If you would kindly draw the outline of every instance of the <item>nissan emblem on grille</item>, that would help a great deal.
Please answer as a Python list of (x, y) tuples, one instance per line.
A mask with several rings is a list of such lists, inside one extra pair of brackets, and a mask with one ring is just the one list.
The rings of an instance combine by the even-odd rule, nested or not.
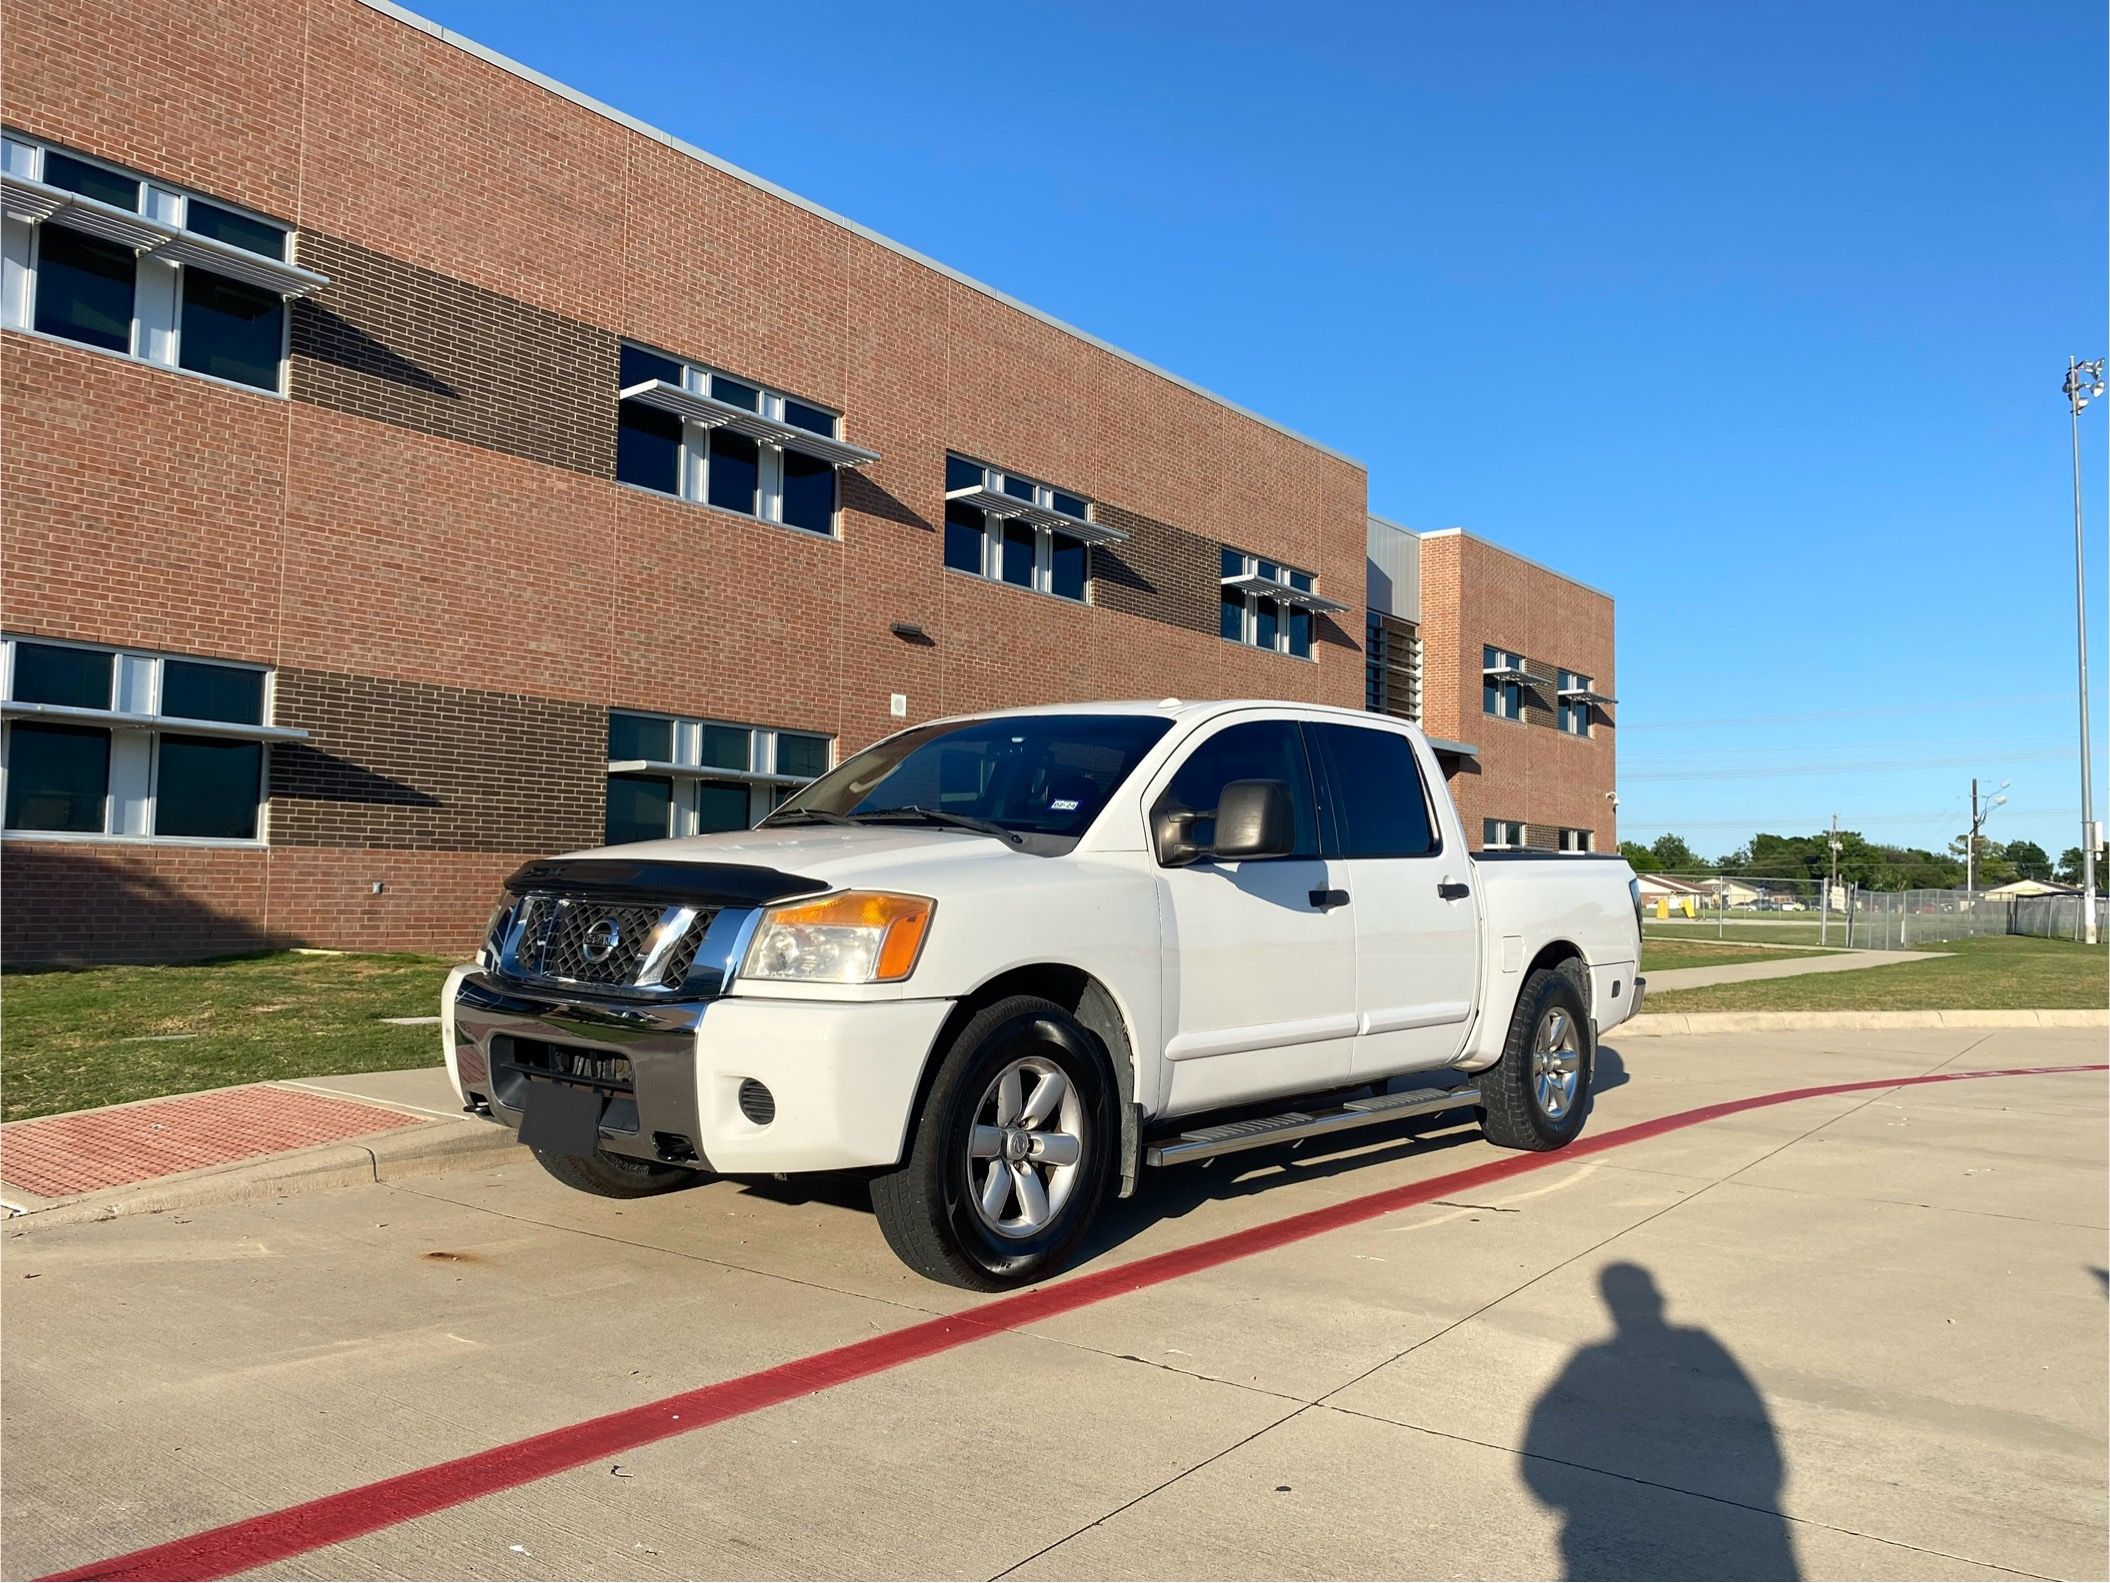
[(510, 968), (526, 981), (603, 987), (619, 991), (666, 994), (678, 991), (687, 983), (717, 909), (673, 903), (641, 902), (634, 904), (580, 897), (530, 895), (521, 901)]
[(608, 916), (601, 919), (591, 927), (586, 936), (582, 948), (583, 954), (588, 961), (597, 964), (604, 962), (615, 952), (622, 940), (621, 925), (615, 917)]

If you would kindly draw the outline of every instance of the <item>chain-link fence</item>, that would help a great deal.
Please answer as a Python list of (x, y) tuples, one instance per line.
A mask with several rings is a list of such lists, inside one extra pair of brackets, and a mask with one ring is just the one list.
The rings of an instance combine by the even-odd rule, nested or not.
[[(1844, 883), (1834, 886), (1799, 876), (1769, 876), (1641, 874), (1639, 886), (1644, 934), (1658, 939), (1705, 938), (1757, 946), (1790, 945), (1893, 949), (1977, 936), (2014, 934), (2077, 940), (2083, 938), (2082, 900), (2078, 895), (2019, 895), (1944, 889), (1876, 891)], [(2098, 938), (2110, 937), (2110, 898), (2097, 898)]]

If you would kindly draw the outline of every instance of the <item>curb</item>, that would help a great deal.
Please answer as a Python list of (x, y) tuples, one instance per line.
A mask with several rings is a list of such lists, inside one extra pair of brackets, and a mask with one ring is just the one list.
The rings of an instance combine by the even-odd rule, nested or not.
[(514, 1134), (505, 1127), (465, 1117), (428, 1122), (370, 1136), (362, 1142), (337, 1142), (167, 1176), (64, 1199), (45, 1200), (9, 1187), (0, 1201), (10, 1213), (0, 1223), (10, 1235), (37, 1227), (74, 1225), (136, 1215), (280, 1198), (312, 1189), (372, 1184), (467, 1167), (514, 1144)]
[(2110, 1028), (2110, 1010), (2050, 1009), (2042, 1010), (1965, 1010), (1786, 1012), (1644, 1013), (1611, 1030), (1612, 1036), (1648, 1037), (1669, 1035), (1840, 1030), (2054, 1028)]

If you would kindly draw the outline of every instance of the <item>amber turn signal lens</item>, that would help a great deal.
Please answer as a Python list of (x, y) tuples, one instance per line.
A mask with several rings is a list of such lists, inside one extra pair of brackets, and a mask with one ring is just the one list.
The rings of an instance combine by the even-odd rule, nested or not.
[(929, 898), (880, 892), (846, 892), (769, 909), (748, 959), (752, 976), (840, 982), (898, 982), (911, 976), (936, 906)]

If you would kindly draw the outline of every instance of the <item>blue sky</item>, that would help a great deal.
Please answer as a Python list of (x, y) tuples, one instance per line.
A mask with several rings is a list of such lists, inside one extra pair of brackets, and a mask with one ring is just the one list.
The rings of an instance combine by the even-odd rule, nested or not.
[[(1414, 527), (1462, 526), (1603, 587), (1618, 598), (1622, 834), (1677, 829), (1710, 855), (1762, 828), (1805, 833), (1833, 813), (1870, 836), (1937, 848), (1962, 829), (1969, 776), (2013, 783), (1987, 834), (2074, 845), (2078, 819), (2069, 438), (2058, 386), (2066, 357), (2106, 351), (2105, 10), (2092, 0), (1727, 3), (1416, 3), (1388, 6), (803, 4), (795, 8), (422, 0), (424, 14), (1339, 449), (1368, 464), (1372, 509)], [(2085, 414), (2098, 816), (2105, 808), (2107, 400)]]

